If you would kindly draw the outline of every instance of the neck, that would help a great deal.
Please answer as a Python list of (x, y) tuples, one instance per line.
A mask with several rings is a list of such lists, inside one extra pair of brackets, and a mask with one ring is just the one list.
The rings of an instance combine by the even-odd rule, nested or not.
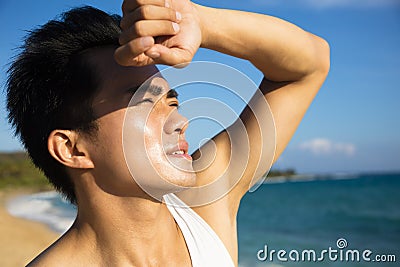
[[(138, 197), (121, 197), (97, 191), (97, 195), (92, 193), (84, 195), (91, 197), (82, 200), (78, 198), (78, 216), (70, 232), (76, 239), (79, 244), (87, 244), (89, 248), (94, 250), (90, 253), (99, 259), (100, 262), (118, 265), (118, 262), (126, 264), (128, 261), (133, 265), (140, 266), (163, 265), (167, 262), (175, 261), (178, 263), (188, 258), (188, 253), (184, 239), (180, 230), (169, 211), (166, 205), (157, 201), (148, 198)], [(105, 251), (109, 253), (101, 253)]]

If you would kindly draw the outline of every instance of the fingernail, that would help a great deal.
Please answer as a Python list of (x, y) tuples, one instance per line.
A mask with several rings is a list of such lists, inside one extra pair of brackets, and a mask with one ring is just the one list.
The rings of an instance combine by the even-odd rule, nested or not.
[(155, 51), (151, 51), (153, 52), (149, 52), (148, 55), (150, 57), (153, 59), (159, 58), (160, 57), (160, 53), (159, 53)]
[(170, 7), (170, 5), (168, 1), (169, 0), (165, 0), (165, 7), (168, 8)]
[(181, 13), (177, 11), (176, 13), (176, 17), (177, 21), (181, 21), (182, 17)]
[(173, 21), (172, 25), (175, 32), (178, 32), (180, 28), (178, 24), (174, 22)]
[(143, 47), (145, 48), (149, 47), (153, 45), (153, 42), (152, 37), (143, 37), (142, 39), (141, 37), (141, 42)]

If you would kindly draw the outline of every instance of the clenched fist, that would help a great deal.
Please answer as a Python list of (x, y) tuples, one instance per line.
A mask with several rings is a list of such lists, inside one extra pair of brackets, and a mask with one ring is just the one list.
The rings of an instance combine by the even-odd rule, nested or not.
[(202, 38), (201, 33), (201, 27), (198, 12), (194, 4), (187, 0), (124, 0), (122, 7), (123, 16), (120, 24), (122, 31), (119, 40), (121, 46), (115, 50), (115, 58), (118, 63), (125, 66), (142, 66), (152, 64), (180, 65), (182, 66), (191, 61), (194, 55), (200, 46)]

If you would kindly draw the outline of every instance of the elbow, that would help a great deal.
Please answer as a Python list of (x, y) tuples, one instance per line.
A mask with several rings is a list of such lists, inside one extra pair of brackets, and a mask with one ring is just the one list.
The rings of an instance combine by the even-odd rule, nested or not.
[(330, 46), (328, 42), (325, 39), (315, 36), (315, 69), (313, 70), (319, 74), (324, 76), (324, 78), (328, 75), (330, 68)]
[(324, 39), (320, 37), (310, 33), (308, 33), (310, 38), (309, 37), (309, 42), (307, 46), (309, 48), (306, 53), (306, 57), (304, 62), (307, 62), (302, 73), (300, 80), (316, 79), (323, 82), (326, 78), (329, 72), (330, 68), (330, 47), (328, 42)]
[(328, 75), (330, 68), (330, 47), (328, 42), (324, 39), (320, 37), (310, 34), (312, 43), (310, 47), (313, 47), (309, 50), (309, 54), (308, 63), (309, 61), (308, 69), (306, 73), (301, 80), (312, 81), (317, 84), (319, 89), (326, 79)]

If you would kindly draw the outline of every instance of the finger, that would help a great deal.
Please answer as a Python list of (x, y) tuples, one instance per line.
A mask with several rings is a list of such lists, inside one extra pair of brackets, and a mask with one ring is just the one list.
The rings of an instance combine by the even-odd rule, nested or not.
[(122, 32), (119, 39), (120, 44), (123, 45), (139, 37), (150, 36), (155, 37), (157, 36), (174, 35), (179, 32), (180, 27), (177, 23), (169, 21), (163, 20), (143, 20), (136, 22), (133, 26), (126, 30)]
[(139, 7), (145, 5), (153, 5), (160, 6), (169, 7), (168, 1), (166, 0), (124, 0), (122, 4), (122, 11), (124, 16), (128, 13), (133, 11)]
[(129, 42), (124, 45), (117, 48), (114, 54), (114, 57), (117, 62), (121, 65), (126, 66), (138, 65), (141, 60), (140, 56), (144, 52), (154, 45), (154, 38), (148, 36), (146, 37), (137, 38)]
[(156, 44), (150, 48), (143, 53), (148, 56), (154, 60), (155, 64), (163, 64), (172, 66), (179, 67), (179, 68), (184, 67), (190, 63), (193, 58), (194, 54), (187, 50), (179, 48), (168, 48), (160, 44)]
[(180, 22), (182, 17), (180, 13), (170, 8), (163, 7), (152, 5), (144, 5), (125, 15), (122, 19), (120, 23), (121, 29), (125, 30), (131, 26), (136, 22), (142, 20), (168, 20), (174, 22)]

